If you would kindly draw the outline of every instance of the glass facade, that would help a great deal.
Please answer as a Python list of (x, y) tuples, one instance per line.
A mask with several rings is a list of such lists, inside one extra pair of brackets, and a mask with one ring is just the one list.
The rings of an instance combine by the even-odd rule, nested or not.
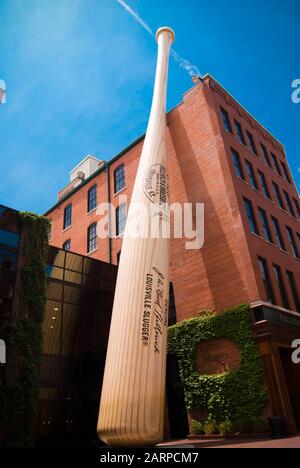
[(111, 265), (52, 247), (49, 247), (47, 271), (48, 282), (46, 308), (43, 328), (44, 336), (44, 353), (41, 369), (39, 411), (37, 433), (39, 446), (93, 447), (100, 443), (96, 433), (96, 426), (109, 330), (115, 283), (117, 268)]

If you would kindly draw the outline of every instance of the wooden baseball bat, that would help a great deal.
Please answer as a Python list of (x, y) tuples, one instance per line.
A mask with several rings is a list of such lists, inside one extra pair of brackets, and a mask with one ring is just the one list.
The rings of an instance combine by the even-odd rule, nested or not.
[[(127, 218), (118, 272), (102, 390), (97, 431), (100, 438), (107, 444), (114, 447), (133, 447), (154, 445), (162, 440), (165, 402), (165, 388), (169, 286), (169, 236), (165, 235), (169, 230), (167, 162), (166, 145), (166, 98), (168, 67), (170, 49), (175, 37), (173, 31), (166, 26), (157, 30), (158, 56), (153, 100), (149, 121)], [(142, 224), (144, 235), (139, 238), (132, 234), (132, 227)], [(146, 208), (147, 218), (138, 215), (136, 207), (141, 205)]]

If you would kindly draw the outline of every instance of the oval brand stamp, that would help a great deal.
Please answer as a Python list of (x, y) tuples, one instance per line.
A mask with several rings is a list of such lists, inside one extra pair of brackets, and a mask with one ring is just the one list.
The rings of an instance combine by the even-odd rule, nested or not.
[(149, 200), (160, 208), (165, 211), (167, 209), (168, 195), (168, 180), (167, 169), (165, 165), (159, 163), (155, 164), (148, 169), (144, 178), (143, 185), (144, 192)]

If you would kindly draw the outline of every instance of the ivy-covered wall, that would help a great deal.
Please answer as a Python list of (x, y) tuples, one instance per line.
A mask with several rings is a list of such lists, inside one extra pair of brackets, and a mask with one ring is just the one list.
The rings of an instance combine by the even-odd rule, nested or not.
[(33, 447), (33, 442), (38, 405), (39, 373), (43, 344), (42, 327), (45, 304), (46, 282), (46, 265), (48, 246), (49, 221), (45, 218), (28, 212), (19, 213), (22, 234), (19, 255), (19, 269), (15, 294), (16, 300), (16, 311), (7, 331), (6, 337), (7, 353), (7, 361), (5, 382), (0, 393), (0, 425), (4, 434), (3, 447)]
[[(244, 418), (251, 419), (258, 418), (267, 401), (267, 396), (263, 384), (263, 369), (262, 360), (257, 347), (252, 337), (249, 307), (244, 304), (218, 315), (207, 314), (203, 317), (193, 318), (179, 323), (169, 328), (168, 343), (168, 351), (178, 356), (180, 375), (184, 388), (186, 405), (188, 409), (205, 411), (210, 419), (219, 423), (226, 420), (236, 421)], [(197, 371), (195, 365), (196, 344), (210, 340), (221, 338), (231, 340), (239, 347), (241, 355), (240, 367), (232, 371), (218, 375), (200, 375)]]

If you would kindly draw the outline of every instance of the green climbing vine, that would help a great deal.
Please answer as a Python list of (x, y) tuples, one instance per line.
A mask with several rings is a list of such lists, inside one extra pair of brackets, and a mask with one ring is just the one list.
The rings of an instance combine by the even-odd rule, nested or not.
[(19, 213), (22, 236), (19, 255), (20, 267), (16, 293), (17, 297), (17, 307), (15, 316), (8, 328), (6, 340), (7, 346), (7, 363), (5, 383), (1, 390), (0, 407), (0, 424), (4, 430), (4, 447), (32, 447), (33, 443), (38, 404), (39, 371), (43, 345), (42, 326), (45, 304), (46, 282), (46, 265), (48, 245), (48, 234), (50, 226), (48, 219), (28, 212)]
[[(219, 423), (225, 420), (236, 421), (244, 418), (253, 419), (258, 417), (267, 400), (266, 392), (263, 385), (263, 373), (262, 360), (251, 333), (249, 306), (242, 305), (218, 315), (207, 314), (203, 317), (193, 318), (179, 323), (169, 328), (168, 341), (169, 352), (177, 355), (179, 363), (180, 375), (184, 388), (186, 404), (188, 409), (197, 409), (207, 411), (209, 419)], [(241, 356), (240, 368), (229, 372), (216, 376), (200, 375), (195, 368), (195, 359), (196, 347), (198, 343), (221, 338), (228, 339), (236, 343), (240, 350)]]

